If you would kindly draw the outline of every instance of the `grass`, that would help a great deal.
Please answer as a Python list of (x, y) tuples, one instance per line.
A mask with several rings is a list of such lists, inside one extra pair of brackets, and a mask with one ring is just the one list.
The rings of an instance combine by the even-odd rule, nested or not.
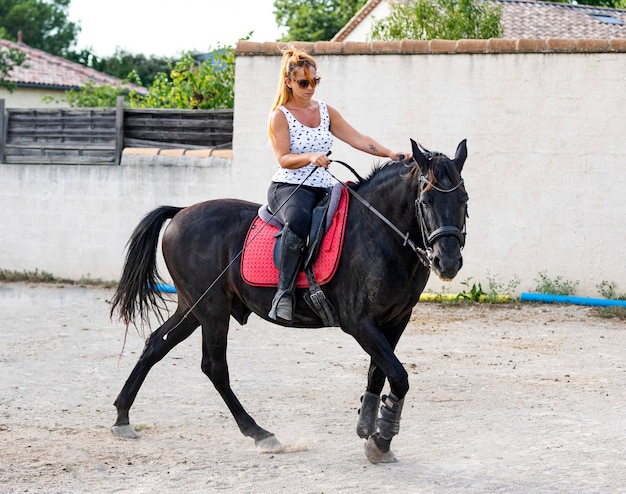
[(595, 308), (595, 313), (597, 317), (604, 318), (615, 318), (626, 321), (626, 307), (618, 306), (612, 306), (608, 307), (601, 307)]
[[(519, 300), (509, 295), (520, 285), (520, 279), (516, 276), (507, 284), (500, 283), (492, 276), (488, 276), (488, 290), (483, 289), (482, 283), (471, 283), (471, 277), (460, 283), (466, 288), (456, 296), (445, 292), (438, 294), (427, 293), (429, 301), (446, 304), (471, 303), (486, 303), (491, 304), (513, 302)], [(578, 281), (573, 282), (566, 280), (559, 276), (550, 279), (545, 272), (540, 272), (536, 281), (535, 292), (556, 295), (565, 295), (570, 296), (574, 294)], [(626, 321), (626, 307), (616, 306), (608, 307), (594, 307), (594, 313), (596, 317), (605, 318), (615, 318)], [(626, 300), (626, 294), (618, 293), (616, 283), (604, 281), (597, 285), (598, 292), (607, 299), (618, 300)]]
[(42, 283), (60, 284), (67, 285), (94, 286), (106, 288), (115, 288), (119, 282), (110, 280), (94, 279), (87, 277), (82, 277), (78, 280), (57, 277), (48, 272), (36, 270), (32, 271), (20, 271), (0, 269), (0, 282), (8, 283), (15, 282)]
[[(626, 300), (626, 294), (617, 292), (617, 286), (615, 282), (603, 281), (599, 284), (596, 287), (600, 295), (610, 300)], [(608, 307), (600, 307), (596, 309), (596, 316), (604, 318), (616, 318), (622, 320), (626, 320), (626, 307), (618, 306), (612, 306)]]
[(577, 281), (571, 282), (573, 281), (564, 280), (560, 275), (555, 278), (549, 278), (545, 272), (540, 272), (535, 280), (537, 284), (534, 291), (538, 293), (553, 295), (573, 296), (575, 293), (575, 289), (579, 282)]
[(595, 286), (600, 294), (607, 299), (612, 300), (619, 300), (626, 301), (626, 294), (617, 294), (617, 286), (615, 282), (603, 281), (599, 284)]
[(488, 287), (485, 292), (480, 282), (470, 284), (471, 277), (460, 283), (468, 288), (457, 295), (456, 301), (466, 301), (488, 303), (490, 304), (511, 302), (515, 300), (511, 295), (520, 283), (520, 279), (516, 276), (506, 284), (498, 282), (494, 276), (487, 275)]

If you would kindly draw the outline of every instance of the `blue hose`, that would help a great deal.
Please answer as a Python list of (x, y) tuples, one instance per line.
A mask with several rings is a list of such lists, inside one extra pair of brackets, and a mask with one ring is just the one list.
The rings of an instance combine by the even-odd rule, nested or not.
[(619, 300), (601, 299), (571, 296), (531, 293), (521, 293), (520, 298), (521, 301), (531, 302), (558, 303), (579, 305), (600, 306), (604, 307), (613, 306), (619, 306), (626, 307), (626, 301)]
[[(626, 301), (618, 300), (602, 299), (582, 297), (557, 295), (522, 292), (520, 296), (520, 300), (526, 302), (557, 303), (578, 305), (599, 306), (605, 307), (612, 306), (619, 306), (626, 307)], [(173, 285), (165, 284), (158, 284), (154, 287), (159, 291), (166, 293), (176, 293), (176, 289)]]
[(153, 287), (158, 291), (166, 293), (176, 293), (176, 289), (173, 285), (165, 284), (157, 284)]

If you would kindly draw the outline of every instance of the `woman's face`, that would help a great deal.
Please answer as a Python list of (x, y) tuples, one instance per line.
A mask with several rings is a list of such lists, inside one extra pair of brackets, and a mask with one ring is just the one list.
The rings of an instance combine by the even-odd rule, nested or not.
[(293, 94), (308, 96), (312, 96), (315, 91), (315, 87), (319, 84), (320, 79), (316, 74), (315, 68), (309, 68), (306, 70), (302, 67), (297, 67), (293, 70), (291, 79), (287, 78), (286, 77), (285, 82), (289, 88), (293, 91)]

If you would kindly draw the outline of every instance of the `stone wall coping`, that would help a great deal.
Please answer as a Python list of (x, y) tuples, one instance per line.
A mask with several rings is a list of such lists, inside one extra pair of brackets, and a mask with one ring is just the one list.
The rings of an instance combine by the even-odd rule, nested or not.
[(127, 156), (130, 155), (157, 156), (179, 157), (188, 156), (199, 158), (210, 158), (214, 157), (218, 158), (231, 159), (233, 158), (233, 149), (221, 149), (209, 148), (197, 149), (175, 148), (163, 148), (149, 147), (147, 148), (124, 148), (122, 154)]
[[(626, 53), (626, 38), (597, 39), (577, 38), (540, 38), (536, 39), (526, 38), (515, 39), (493, 38), (480, 40), (474, 39), (448, 40), (435, 39), (429, 40), (375, 41), (371, 42), (344, 41), (340, 42), (323, 41), (313, 42), (292, 42), (293, 45), (314, 56), (325, 55), (382, 55), (397, 54), (401, 55), (422, 54), (504, 54), (527, 53)], [(235, 47), (235, 56), (280, 56), (289, 43), (283, 42), (257, 42), (240, 40)]]

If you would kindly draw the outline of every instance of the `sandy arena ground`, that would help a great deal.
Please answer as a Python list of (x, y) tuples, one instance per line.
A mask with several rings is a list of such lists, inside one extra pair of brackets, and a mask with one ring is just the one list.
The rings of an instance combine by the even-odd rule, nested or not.
[(364, 458), (363, 442), (355, 433), (357, 411), (369, 360), (354, 341), (337, 329), (299, 330), (273, 326), (253, 317), (244, 328), (233, 322), (229, 344), (229, 358), (233, 388), (256, 421), (276, 435), (294, 454), (258, 454), (251, 440), (242, 436), (222, 401), (200, 369), (200, 335), (199, 330), (153, 369), (131, 410), (131, 421), (143, 436), (137, 440), (116, 439), (109, 430), (115, 418), (113, 402), (143, 348), (142, 338), (130, 332), (123, 353), (124, 327), (108, 318), (110, 289), (17, 284), (0, 284), (0, 307), (3, 323), (0, 351), (0, 492), (155, 493), (159, 492), (324, 493), (579, 493), (626, 493), (626, 324), (616, 319), (599, 319), (590, 307), (525, 304), (501, 306), (419, 304), (397, 350), (410, 375), (411, 388), (405, 404), (401, 429), (392, 446), (399, 463), (373, 466)]

